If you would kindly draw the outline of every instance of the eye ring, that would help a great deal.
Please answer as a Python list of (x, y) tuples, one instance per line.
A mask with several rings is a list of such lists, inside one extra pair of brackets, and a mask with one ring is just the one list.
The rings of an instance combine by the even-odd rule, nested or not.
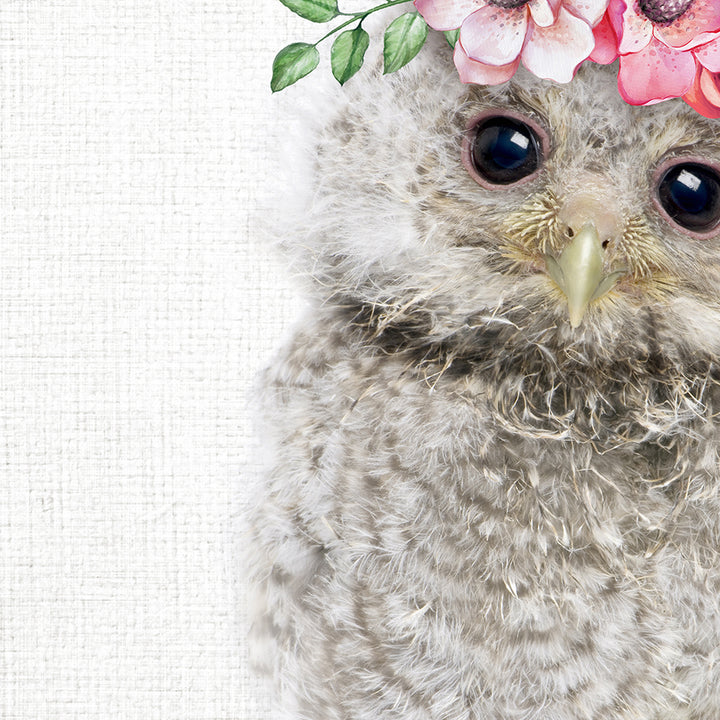
[[(482, 187), (493, 190), (514, 188), (532, 181), (539, 175), (543, 168), (544, 161), (549, 154), (550, 144), (549, 136), (545, 129), (534, 120), (526, 115), (501, 108), (487, 110), (472, 118), (467, 124), (462, 146), (461, 155), (462, 162), (469, 175)], [(497, 182), (491, 177), (492, 173), (483, 173), (482, 169), (477, 167), (474, 150), (478, 138), (478, 134), (483, 128), (494, 126), (494, 120), (507, 120), (507, 126), (517, 125), (521, 132), (523, 127), (527, 130), (536, 154), (536, 166), (527, 175), (522, 175), (516, 180)]]
[[(667, 159), (657, 167), (652, 176), (651, 197), (653, 204), (659, 213), (675, 230), (695, 239), (706, 239), (716, 236), (720, 231), (720, 163), (713, 162), (702, 156), (681, 156)], [(674, 200), (668, 197), (668, 186), (663, 187), (664, 183), (673, 181), (673, 170), (680, 166), (686, 166), (689, 171), (696, 169), (698, 173), (713, 178), (715, 187), (711, 187), (714, 197), (714, 212), (707, 228), (699, 225), (695, 228), (683, 224), (681, 220), (682, 214), (682, 208), (673, 209)]]

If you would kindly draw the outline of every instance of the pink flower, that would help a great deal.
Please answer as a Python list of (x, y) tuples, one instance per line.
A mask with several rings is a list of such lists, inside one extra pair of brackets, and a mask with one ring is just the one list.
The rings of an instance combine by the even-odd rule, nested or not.
[[(696, 83), (699, 65), (705, 65), (701, 59), (703, 52), (709, 46), (714, 46), (714, 40), (720, 37), (720, 2), (713, 0), (609, 0), (608, 15), (617, 36), (620, 59), (618, 82), (620, 93), (629, 104), (646, 105), (670, 98), (683, 96), (691, 92)], [(715, 48), (707, 51), (714, 56), (720, 54)]]
[(559, 82), (570, 82), (579, 64), (590, 56), (595, 44), (592, 27), (599, 24), (609, 0), (415, 0), (414, 4), (430, 26), (438, 30), (452, 30), (460, 27), (460, 37), (455, 49), (454, 59), (462, 82), (485, 84), (498, 84), (510, 79), (518, 68), (520, 61), (535, 75)]

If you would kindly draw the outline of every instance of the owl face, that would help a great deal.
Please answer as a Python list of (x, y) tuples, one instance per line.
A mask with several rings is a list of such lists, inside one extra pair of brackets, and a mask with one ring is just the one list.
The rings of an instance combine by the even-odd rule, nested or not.
[(418, 363), (429, 361), (444, 368), (493, 367), (495, 372), (538, 371), (545, 385), (570, 372), (616, 373), (626, 383), (652, 365), (704, 377), (720, 352), (720, 136), (714, 122), (701, 117), (678, 100), (640, 108), (629, 106), (617, 94), (615, 68), (585, 63), (571, 83), (559, 86), (519, 72), (511, 82), (495, 87), (465, 86), (457, 79), (447, 46), (439, 38), (400, 75), (359, 79), (344, 88), (344, 106), (322, 133), (317, 161), (318, 188), (303, 250), (311, 249), (312, 272), (327, 301), (347, 309), (348, 317), (387, 352), (408, 351)]

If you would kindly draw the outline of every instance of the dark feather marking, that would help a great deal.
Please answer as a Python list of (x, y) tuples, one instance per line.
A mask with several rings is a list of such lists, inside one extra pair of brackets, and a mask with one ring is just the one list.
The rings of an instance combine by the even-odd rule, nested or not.
[[(436, 381), (457, 382), (473, 377), (485, 383), (497, 411), (513, 426), (533, 431), (563, 434), (577, 442), (591, 442), (597, 450), (606, 452), (618, 445), (632, 445), (652, 476), (667, 478), (691, 445), (700, 441), (692, 437), (708, 417), (720, 411), (720, 371), (712, 356), (683, 352), (674, 358), (664, 352), (659, 339), (658, 316), (648, 308), (642, 337), (635, 338), (632, 355), (619, 358), (608, 357), (595, 347), (582, 348), (582, 357), (569, 352), (553, 326), (532, 338), (521, 329), (529, 325), (530, 313), (523, 309), (506, 312), (507, 325), (478, 325), (474, 318), (457, 331), (444, 337), (433, 337), (431, 313), (420, 309), (378, 330), (371, 307), (345, 305), (347, 324), (356, 335), (355, 341), (366, 350), (395, 356), (432, 386)], [(680, 439), (677, 426), (668, 436), (652, 431), (647, 414), (683, 414), (683, 433), (690, 436)]]

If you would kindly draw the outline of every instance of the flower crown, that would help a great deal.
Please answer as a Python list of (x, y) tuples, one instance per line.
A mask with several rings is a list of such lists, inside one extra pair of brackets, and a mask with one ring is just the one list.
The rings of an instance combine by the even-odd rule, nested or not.
[[(454, 61), (463, 82), (494, 85), (511, 79), (521, 63), (538, 77), (564, 83), (571, 80), (580, 64), (587, 60), (608, 65), (619, 57), (618, 88), (623, 98), (632, 105), (648, 105), (678, 96), (705, 117), (720, 118), (720, 0), (514, 0), (414, 0), (415, 10), (399, 16), (387, 28), (384, 35), (384, 73), (394, 72), (412, 59), (424, 44), (429, 27), (443, 32), (454, 51)], [(319, 62), (318, 44), (339, 32), (331, 47), (331, 70), (342, 85), (360, 69), (371, 38), (361, 25), (368, 15), (397, 5), (408, 4), (411, 0), (391, 0), (357, 13), (341, 13), (336, 0), (280, 0), (286, 7), (305, 19), (324, 24), (338, 17), (347, 18), (315, 43), (294, 43), (282, 49), (274, 60), (271, 90), (279, 91), (313, 71)]]

